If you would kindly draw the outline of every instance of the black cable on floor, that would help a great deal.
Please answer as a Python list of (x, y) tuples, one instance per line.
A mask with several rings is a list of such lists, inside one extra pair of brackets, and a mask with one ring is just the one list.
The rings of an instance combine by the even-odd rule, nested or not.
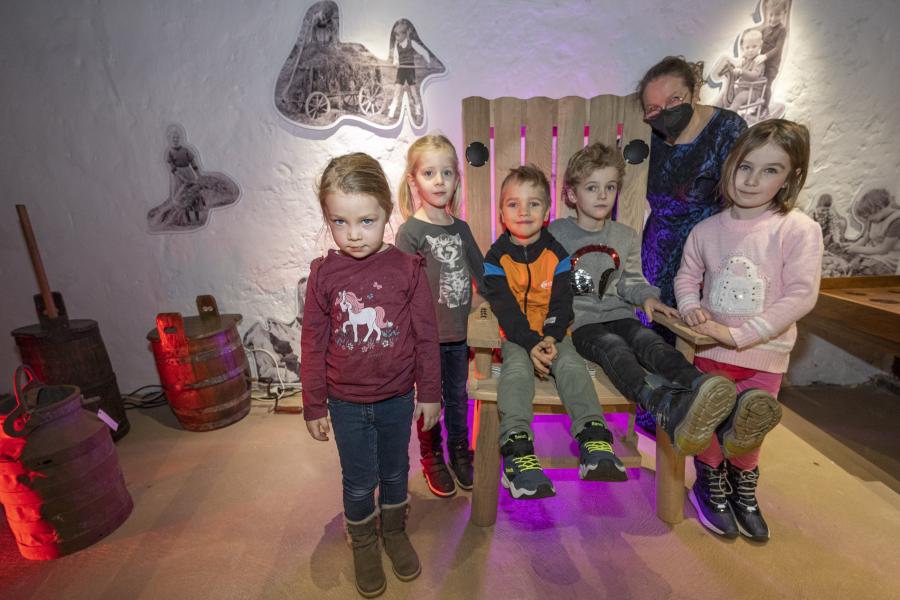
[[(122, 395), (123, 401), (123, 406), (125, 410), (157, 408), (168, 404), (162, 387), (158, 385), (146, 385), (137, 389), (130, 393)], [(153, 390), (142, 393), (140, 393), (145, 390)]]

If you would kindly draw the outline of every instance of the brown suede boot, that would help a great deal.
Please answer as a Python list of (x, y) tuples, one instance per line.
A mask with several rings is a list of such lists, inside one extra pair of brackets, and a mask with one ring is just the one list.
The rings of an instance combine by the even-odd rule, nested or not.
[(402, 503), (395, 505), (382, 505), (381, 510), (381, 533), (386, 553), (392, 562), (392, 567), (397, 578), (403, 581), (410, 581), (418, 577), (421, 572), (421, 567), (419, 559), (406, 533), (406, 523), (409, 507), (409, 498)]
[(380, 548), (378, 542), (376, 517), (379, 515), (377, 510), (371, 515), (360, 522), (353, 522), (345, 519), (346, 528), (353, 554), (354, 570), (357, 590), (363, 597), (372, 598), (380, 595), (386, 590), (386, 579), (382, 565)]

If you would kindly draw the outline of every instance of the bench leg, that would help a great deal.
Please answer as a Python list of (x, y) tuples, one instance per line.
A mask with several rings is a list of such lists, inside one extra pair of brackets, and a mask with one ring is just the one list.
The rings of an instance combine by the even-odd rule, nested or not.
[(475, 525), (481, 527), (489, 527), (495, 523), (497, 510), (500, 460), (499, 447), (499, 417), (496, 403), (476, 401), (475, 409), (479, 423), (474, 461), (474, 482), (470, 520)]
[(661, 427), (657, 426), (656, 431), (656, 483), (657, 517), (665, 523), (674, 524), (680, 523), (683, 519), (684, 513), (684, 505), (686, 497), (684, 486), (685, 458), (676, 452), (668, 435)]
[(636, 411), (633, 406), (632, 409), (628, 412), (626, 433), (623, 439), (635, 447), (637, 447), (638, 441), (635, 429)]

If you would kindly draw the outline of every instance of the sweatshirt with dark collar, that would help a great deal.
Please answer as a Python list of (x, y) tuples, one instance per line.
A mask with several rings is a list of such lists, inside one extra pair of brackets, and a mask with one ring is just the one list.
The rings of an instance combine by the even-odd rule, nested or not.
[(485, 256), (484, 295), (498, 319), (506, 339), (519, 345), (529, 351), (546, 336), (551, 336), (558, 341), (562, 340), (573, 317), (570, 278), (571, 267), (567, 252), (544, 227), (538, 239), (532, 244), (525, 246), (513, 244), (507, 231), (495, 241)]

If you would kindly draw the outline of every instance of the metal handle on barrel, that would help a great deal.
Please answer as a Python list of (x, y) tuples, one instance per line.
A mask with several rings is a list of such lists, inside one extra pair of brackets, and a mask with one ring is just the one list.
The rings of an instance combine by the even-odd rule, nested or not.
[[(31, 414), (28, 410), (23, 395), (25, 388), (34, 381), (39, 381), (31, 368), (27, 365), (21, 365), (15, 369), (13, 384), (16, 406), (6, 417), (3, 424), (3, 431), (9, 438), (17, 438), (24, 437), (32, 429), (37, 425), (30, 424)], [(22, 386), (20, 382), (23, 375), (27, 378), (27, 382)]]

